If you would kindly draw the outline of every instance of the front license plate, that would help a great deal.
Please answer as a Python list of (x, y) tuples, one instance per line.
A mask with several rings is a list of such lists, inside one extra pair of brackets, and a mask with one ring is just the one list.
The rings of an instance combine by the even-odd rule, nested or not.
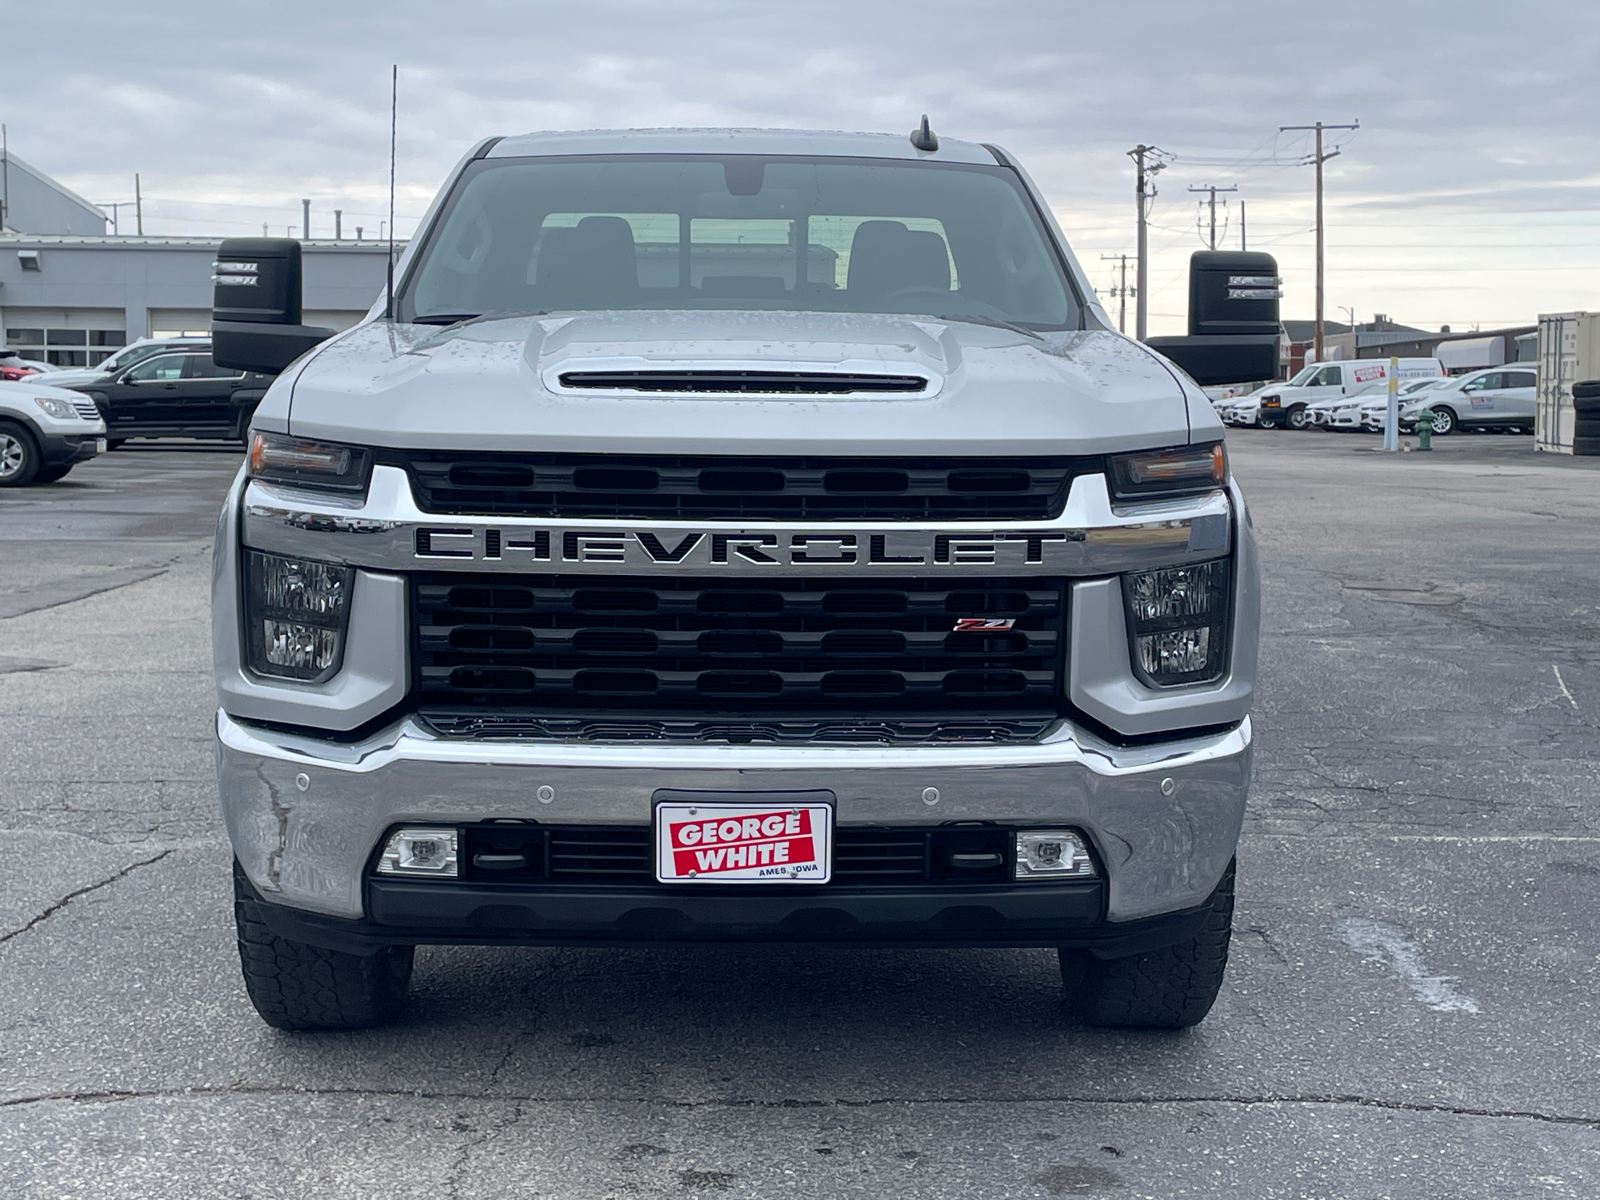
[(656, 878), (662, 883), (827, 883), (831, 874), (832, 807), (826, 804), (790, 804), (746, 805), (663, 803), (656, 806)]
[(107, 452), (107, 438), (97, 438), (95, 444), (97, 454), (103, 454)]

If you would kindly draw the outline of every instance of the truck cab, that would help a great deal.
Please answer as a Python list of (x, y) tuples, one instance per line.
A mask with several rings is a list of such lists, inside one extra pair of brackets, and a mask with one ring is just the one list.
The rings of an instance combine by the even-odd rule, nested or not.
[(218, 520), (213, 607), (220, 796), (235, 856), (236, 917), (246, 987), (262, 1018), (282, 1028), (352, 1027), (395, 1014), (418, 943), (579, 945), (737, 941), (1058, 948), (1073, 1013), (1094, 1025), (1179, 1027), (1202, 1019), (1222, 983), (1250, 755), (1260, 585), (1251, 525), (1205, 385), (1263, 377), (1277, 362), (1276, 266), (1267, 255), (1196, 256), (1191, 335), (1144, 347), (1114, 330), (1037, 188), (1003, 149), (935, 137), (925, 125), (906, 136), (719, 129), (554, 133), (485, 140), (452, 173), (365, 322), (336, 336), (301, 324), (297, 243), (233, 240), (219, 250), (213, 355), (225, 367), (281, 372), (251, 418), (249, 455)]

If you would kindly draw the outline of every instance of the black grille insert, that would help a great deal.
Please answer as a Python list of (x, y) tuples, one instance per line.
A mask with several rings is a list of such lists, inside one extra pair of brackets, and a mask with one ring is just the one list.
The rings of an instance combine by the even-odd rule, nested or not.
[(1100, 461), (1052, 457), (1018, 459), (924, 458), (870, 459), (823, 458), (631, 457), (573, 454), (516, 454), (388, 450), (379, 452), (379, 461), (408, 469), (419, 506), (429, 513), (526, 516), (842, 520), (857, 519), (1042, 520), (1061, 514), (1073, 474), (1104, 469)]
[[(1054, 713), (1062, 702), (1065, 634), (1065, 581), (1000, 579), (951, 588), (935, 580), (790, 580), (762, 582), (618, 579), (602, 590), (563, 576), (479, 576), (438, 573), (412, 576), (416, 695), (423, 714), (487, 710), (568, 715), (576, 709), (637, 707), (638, 698), (649, 696), (653, 715), (685, 710), (747, 717), (866, 704), (873, 719), (932, 712), (997, 716), (1021, 710)], [(1012, 616), (1010, 631), (954, 631), (959, 619), (998, 612)]]
[[(469, 881), (587, 885), (655, 885), (649, 826), (574, 826), (502, 821), (467, 826), (464, 832), (463, 875)], [(832, 882), (820, 887), (992, 884), (1009, 880), (1012, 874), (1012, 829), (989, 825), (955, 825), (923, 828), (844, 826), (835, 829)]]

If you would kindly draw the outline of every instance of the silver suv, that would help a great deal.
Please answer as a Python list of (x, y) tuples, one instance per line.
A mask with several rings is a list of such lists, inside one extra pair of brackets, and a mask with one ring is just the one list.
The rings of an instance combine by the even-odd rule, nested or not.
[(734, 941), (1057, 947), (1075, 1013), (1092, 1024), (1178, 1027), (1201, 1020), (1219, 990), (1228, 947), (1236, 846), (1249, 782), (1259, 597), (1255, 543), (1212, 408), (1199, 386), (1270, 376), (1277, 363), (1276, 264), (1266, 255), (1198, 255), (1192, 333), (1151, 350), (1116, 333), (1034, 186), (1002, 149), (935, 138), (926, 126), (906, 137), (730, 130), (541, 134), (482, 142), (451, 176), (367, 321), (336, 336), (300, 325), (298, 243), (258, 239), (225, 242), (218, 256), (215, 359), (239, 369), (283, 371), (253, 415), (250, 453), (220, 515), (213, 610), (221, 800), (235, 854), (239, 943), (248, 993), (267, 1022), (290, 1029), (383, 1021), (401, 1003), (417, 943), (580, 944)]

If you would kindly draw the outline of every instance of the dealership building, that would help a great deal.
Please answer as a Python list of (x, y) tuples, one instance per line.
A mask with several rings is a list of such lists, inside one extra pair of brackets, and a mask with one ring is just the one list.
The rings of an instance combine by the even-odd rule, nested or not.
[[(212, 266), (221, 238), (107, 235), (103, 212), (12, 154), (4, 164), (4, 215), (0, 230), (0, 329), (5, 347), (61, 367), (93, 366), (138, 337), (210, 332)], [(384, 288), (388, 248), (385, 243), (353, 240), (304, 240), (304, 323), (343, 330), (361, 319)]]

